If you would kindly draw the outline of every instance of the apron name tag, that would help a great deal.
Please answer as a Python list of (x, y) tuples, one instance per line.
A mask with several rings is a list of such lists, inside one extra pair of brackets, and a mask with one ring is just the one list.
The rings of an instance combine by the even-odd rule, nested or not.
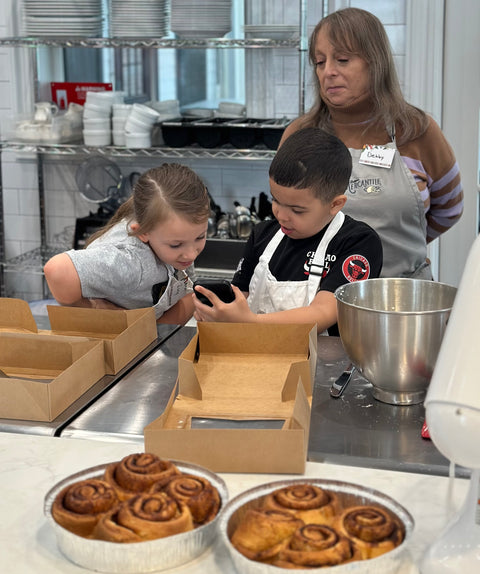
[(382, 146), (365, 145), (359, 159), (360, 164), (376, 166), (388, 169), (391, 167), (395, 153), (395, 149)]

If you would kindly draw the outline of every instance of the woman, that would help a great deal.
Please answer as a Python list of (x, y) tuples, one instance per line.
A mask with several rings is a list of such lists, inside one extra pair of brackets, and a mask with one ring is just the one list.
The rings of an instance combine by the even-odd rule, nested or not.
[(348, 199), (343, 211), (357, 219), (365, 221), (377, 231), (382, 240), (384, 255), (382, 275), (431, 279), (432, 275), (427, 257), (427, 244), (446, 231), (458, 221), (463, 211), (463, 193), (458, 165), (449, 145), (435, 121), (421, 110), (407, 103), (401, 92), (387, 35), (381, 22), (369, 12), (354, 8), (347, 8), (330, 14), (318, 23), (310, 38), (309, 59), (315, 70), (316, 101), (307, 113), (293, 121), (285, 130), (280, 145), (296, 130), (310, 126), (317, 126), (333, 133), (348, 147), (353, 159), (353, 169), (346, 195)]

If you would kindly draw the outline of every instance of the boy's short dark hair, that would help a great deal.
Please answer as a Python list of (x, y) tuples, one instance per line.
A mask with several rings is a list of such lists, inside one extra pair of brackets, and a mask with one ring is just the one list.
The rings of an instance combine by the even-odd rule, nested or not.
[(332, 201), (335, 197), (344, 193), (347, 189), (352, 169), (352, 159), (348, 148), (335, 136), (319, 128), (312, 127), (298, 130), (288, 137), (276, 153), (269, 169), (269, 176), (277, 185), (299, 189), (310, 189), (315, 196), (326, 203)]

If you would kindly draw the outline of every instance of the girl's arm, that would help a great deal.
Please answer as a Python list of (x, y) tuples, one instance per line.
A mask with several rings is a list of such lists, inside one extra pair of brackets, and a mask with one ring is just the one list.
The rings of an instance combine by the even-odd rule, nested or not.
[(65, 252), (52, 257), (44, 266), (44, 273), (49, 288), (56, 301), (62, 305), (73, 305), (79, 302), (83, 299), (82, 295), (80, 279), (71, 259)]
[(121, 309), (123, 308), (105, 299), (94, 298), (89, 299), (82, 296), (80, 279), (73, 263), (69, 256), (64, 253), (62, 253), (52, 257), (44, 266), (44, 272), (48, 286), (54, 298), (60, 305), (69, 306), (104, 309)]
[(191, 294), (187, 294), (169, 309), (162, 314), (161, 318), (157, 319), (157, 323), (183, 325), (193, 316), (194, 306)]

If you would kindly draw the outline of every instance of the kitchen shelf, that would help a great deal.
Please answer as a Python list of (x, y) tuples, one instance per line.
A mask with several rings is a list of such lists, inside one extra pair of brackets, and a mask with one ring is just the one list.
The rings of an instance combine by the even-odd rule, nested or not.
[(299, 36), (282, 39), (259, 38), (255, 39), (228, 39), (224, 38), (212, 39), (181, 39), (159, 38), (96, 38), (74, 37), (59, 37), (43, 36), (41, 37), (8, 37), (0, 38), (0, 45), (14, 47), (38, 47), (43, 46), (69, 48), (81, 47), (92, 48), (147, 48), (162, 49), (166, 48), (175, 49), (210, 49), (253, 48), (299, 48)]
[(210, 149), (194, 146), (175, 148), (162, 146), (156, 147), (132, 149), (121, 146), (108, 146), (100, 147), (81, 144), (45, 144), (18, 142), (5, 140), (0, 143), (0, 150), (27, 153), (67, 156), (99, 154), (114, 157), (137, 157), (158, 158), (217, 159), (270, 160), (274, 157), (275, 151), (267, 148), (238, 149), (232, 146)]

